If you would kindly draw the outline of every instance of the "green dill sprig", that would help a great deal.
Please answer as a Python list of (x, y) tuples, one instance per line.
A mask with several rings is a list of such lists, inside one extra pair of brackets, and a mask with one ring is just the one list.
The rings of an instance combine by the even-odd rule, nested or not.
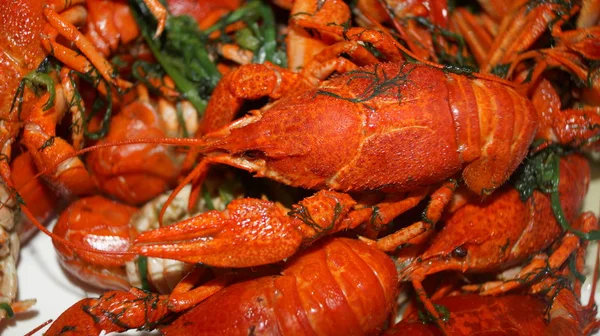
[(234, 23), (239, 22), (256, 22), (259, 18), (259, 7), (263, 5), (260, 1), (251, 1), (246, 4), (235, 10), (226, 15), (210, 27), (203, 31), (207, 36), (214, 32), (224, 30), (228, 26)]
[(271, 8), (265, 4), (261, 2), (258, 11), (262, 20), (262, 24), (259, 29), (259, 38), (261, 42), (259, 49), (254, 54), (255, 62), (262, 63), (268, 61), (276, 64), (280, 63), (276, 56), (277, 45), (276, 40), (276, 31), (274, 14)]
[(17, 88), (17, 90), (13, 98), (10, 109), (11, 113), (17, 107), (17, 116), (18, 120), (21, 120), (21, 114), (24, 90), (26, 86), (36, 94), (36, 96), (40, 96), (44, 92), (49, 92), (49, 98), (43, 106), (43, 111), (46, 111), (53, 107), (56, 95), (55, 84), (53, 79), (49, 74), (54, 71), (60, 71), (60, 67), (54, 64), (52, 57), (46, 57), (40, 64), (37, 69), (25, 75), (21, 80)]
[(345, 84), (350, 85), (352, 81), (366, 79), (372, 82), (364, 88), (363, 92), (359, 93), (354, 97), (350, 98), (341, 96), (336, 93), (321, 89), (316, 91), (316, 95), (324, 95), (348, 101), (354, 103), (361, 103), (366, 102), (378, 96), (387, 94), (395, 96), (400, 103), (402, 99), (402, 85), (410, 83), (409, 77), (411, 72), (416, 68), (405, 70), (406, 62), (401, 65), (400, 71), (395, 76), (389, 76), (385, 69), (381, 68), (379, 64), (375, 64), (372, 70), (353, 70), (346, 73), (349, 77)]
[(139, 256), (136, 261), (139, 271), (140, 275), (141, 287), (142, 290), (149, 291), (151, 290), (147, 277), (148, 271), (148, 262), (147, 257), (143, 256)]
[(595, 81), (597, 77), (600, 77), (600, 60), (588, 60), (589, 64), (588, 73), (588, 75), (586, 79), (587, 88), (592, 89)]
[(46, 73), (38, 72), (31, 72), (22, 79), (31, 84), (31, 86), (36, 88), (35, 91), (37, 91), (40, 86), (43, 86), (48, 93), (49, 91), (49, 97), (47, 101), (43, 106), (43, 110), (46, 111), (53, 107), (56, 95), (54, 81), (50, 75)]
[(176, 116), (178, 123), (181, 128), (181, 135), (185, 138), (189, 138), (190, 134), (187, 127), (184, 115), (182, 104), (183, 103), (179, 102), (176, 105)]
[(568, 259), (568, 266), (571, 273), (578, 281), (582, 282), (582, 283), (586, 281), (586, 276), (583, 274), (577, 269), (576, 262), (575, 254), (572, 254)]
[(0, 309), (5, 311), (7, 316), (10, 318), (11, 318), (14, 316), (14, 312), (12, 308), (9, 303), (3, 302), (1, 303), (0, 304)]
[[(253, 51), (254, 55), (253, 59), (253, 63), (262, 63), (268, 61), (279, 66), (286, 67), (287, 61), (285, 52), (282, 48), (278, 48), (275, 17), (271, 7), (259, 0), (254, 0), (241, 7), (225, 16), (211, 27), (207, 28), (204, 32), (207, 36), (216, 31), (222, 31), (228, 26), (237, 22), (244, 22), (247, 27), (237, 31), (235, 37), (237, 42), (242, 48)], [(225, 34), (220, 35), (225, 36)]]
[(505, 63), (503, 64), (498, 64), (492, 67), (490, 73), (498, 77), (502, 78), (506, 78), (508, 74), (508, 72), (511, 66), (511, 63)]
[[(241, 182), (236, 179), (227, 178), (227, 179), (221, 182), (213, 183), (216, 181), (206, 181), (203, 185), (201, 190), (203, 198), (205, 202), (205, 206), (207, 210), (216, 210), (221, 211), (225, 210), (229, 203), (241, 195), (244, 188)], [(219, 203), (215, 204), (215, 199), (220, 199)]]
[(149, 89), (151, 93), (156, 94), (160, 94), (160, 86), (157, 86), (151, 82), (151, 79), (159, 79), (162, 85), (163, 83), (163, 79), (166, 74), (160, 64), (152, 63), (147, 62), (142, 60), (138, 60), (133, 63), (131, 69), (131, 73), (134, 78), (140, 83), (141, 83)]
[(207, 210), (214, 210), (216, 209), (214, 204), (212, 196), (210, 192), (206, 186), (206, 184), (201, 188), (202, 196), (205, 202), (205, 206)]
[[(463, 68), (469, 69), (471, 73), (479, 71), (473, 56), (465, 56), (463, 52), (467, 49), (467, 46), (463, 36), (459, 34), (441, 27), (433, 23), (426, 18), (422, 17), (410, 17), (406, 19), (412, 19), (414, 20), (429, 31), (432, 37), (432, 41), (437, 52), (440, 64), (456, 66)], [(451, 55), (445, 51), (444, 47), (440, 45), (437, 39), (440, 36), (450, 43), (454, 43), (457, 47), (457, 51), (455, 56)]]
[[(418, 317), (421, 322), (425, 324), (436, 323), (436, 318), (432, 316), (432, 314), (428, 311), (424, 311), (418, 310), (417, 313)], [(450, 317), (450, 312), (447, 307), (443, 306), (444, 305), (436, 304), (435, 303), (433, 304), (436, 310), (440, 315), (441, 321), (445, 322), (449, 321)]]
[(165, 71), (173, 80), (177, 88), (182, 94), (192, 104), (199, 114), (202, 114), (207, 104), (207, 99), (221, 77), (216, 67), (209, 57), (205, 45), (205, 36), (199, 29), (196, 22), (190, 16), (168, 16), (164, 34), (158, 39), (154, 39), (154, 33), (156, 25), (156, 20), (142, 0), (129, 0), (129, 4), (140, 31), (155, 58)]
[(238, 179), (228, 179), (219, 186), (218, 190), (219, 196), (224, 207), (225, 207), (239, 195), (241, 189), (243, 191), (243, 186)]
[(583, 232), (572, 227), (566, 218), (561, 204), (559, 192), (560, 174), (560, 158), (572, 152), (572, 150), (556, 145), (551, 145), (546, 148), (529, 156), (526, 161), (515, 174), (514, 187), (518, 190), (521, 200), (525, 201), (530, 198), (534, 190), (538, 190), (550, 196), (552, 211), (557, 221), (563, 230), (570, 232), (582, 239), (587, 240), (600, 240), (600, 230), (593, 230), (589, 232)]
[[(92, 105), (92, 111), (84, 119), (83, 126), (84, 135), (88, 138), (94, 140), (98, 140), (104, 137), (108, 134), (110, 125), (110, 120), (112, 115), (113, 109), (113, 102), (112, 91), (107, 82), (103, 79), (99, 79), (106, 84), (107, 89), (105, 98), (98, 96), (94, 101)], [(89, 124), (92, 118), (102, 109), (104, 109), (104, 113), (100, 124), (100, 128), (98, 131), (94, 132), (89, 131)], [(92, 83), (87, 76), (77, 73), (80, 77), (89, 82)]]
[(171, 60), (178, 69), (182, 70), (186, 77), (194, 83), (196, 83), (202, 97), (208, 97), (220, 79), (221, 75), (213, 62), (210, 58), (206, 49), (206, 35), (199, 29), (196, 21), (192, 17), (184, 15), (178, 16), (169, 16), (163, 37), (163, 51), (170, 55), (175, 56)]

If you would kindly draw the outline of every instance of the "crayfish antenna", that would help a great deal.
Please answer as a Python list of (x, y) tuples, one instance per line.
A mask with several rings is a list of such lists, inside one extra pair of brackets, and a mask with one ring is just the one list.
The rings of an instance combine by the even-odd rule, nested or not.
[(32, 336), (34, 335), (43, 328), (53, 322), (53, 320), (51, 319), (49, 319), (38, 326), (34, 328), (34, 329), (25, 334), (24, 336)]
[[(200, 147), (205, 146), (205, 142), (201, 139), (189, 138), (140, 138), (138, 139), (129, 139), (120, 141), (108, 142), (91, 146), (71, 153), (72, 154), (65, 155), (55, 162), (47, 165), (45, 169), (41, 170), (28, 181), (20, 187), (23, 188), (30, 183), (44, 175), (49, 173), (57, 168), (62, 163), (67, 160), (99, 149), (120, 146), (139, 144), (156, 144), (178, 146)], [(14, 197), (18, 192), (17, 189), (10, 197)]]
[(187, 184), (192, 183), (193, 187), (189, 197), (188, 206), (188, 212), (193, 213), (193, 207), (197, 204), (198, 194), (198, 190), (194, 191), (194, 187), (201, 184), (208, 170), (209, 164), (205, 161), (201, 161), (178, 185), (170, 194), (168, 198), (165, 202), (160, 212), (158, 217), (159, 227), (163, 227), (163, 219), (166, 212), (168, 208), (173, 201), (179, 193)]

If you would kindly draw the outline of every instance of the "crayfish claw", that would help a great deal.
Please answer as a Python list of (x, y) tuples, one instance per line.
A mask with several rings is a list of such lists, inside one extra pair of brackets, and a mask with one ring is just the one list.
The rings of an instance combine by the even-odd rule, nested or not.
[(204, 213), (173, 225), (142, 233), (134, 242), (131, 248), (134, 252), (146, 256), (173, 259), (193, 263), (201, 263), (218, 267), (249, 267), (272, 263), (285, 259), (295, 253), (302, 241), (300, 233), (291, 224), (292, 220), (278, 204), (269, 201), (246, 198), (232, 201), (227, 207), (225, 211), (220, 212), (215, 210)]

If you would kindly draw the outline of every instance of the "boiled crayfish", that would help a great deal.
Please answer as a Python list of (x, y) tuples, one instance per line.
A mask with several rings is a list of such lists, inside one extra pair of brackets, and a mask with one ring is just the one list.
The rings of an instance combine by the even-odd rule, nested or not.
[[(415, 258), (405, 258), (402, 263), (404, 267), (400, 272), (400, 279), (412, 282), (420, 298), (436, 318), (436, 311), (426, 295), (422, 283), (427, 276), (444, 271), (455, 271), (469, 273), (497, 272), (518, 264), (534, 256), (512, 279), (466, 286), (463, 288), (489, 295), (502, 294), (525, 285), (561, 268), (580, 245), (580, 238), (569, 232), (563, 234), (563, 229), (554, 217), (552, 201), (548, 195), (536, 190), (525, 201), (521, 201), (520, 191), (511, 186), (506, 186), (492, 195), (482, 203), (472, 201), (458, 209), (447, 218), (444, 228), (434, 236), (428, 247)], [(588, 232), (598, 229), (598, 222), (593, 214), (589, 213), (577, 216), (589, 184), (589, 167), (584, 157), (572, 155), (561, 159), (560, 164), (560, 182), (557, 192), (560, 196), (560, 205), (564, 211), (564, 218), (581, 232)], [(552, 244), (556, 244), (552, 254), (547, 256), (543, 251)], [(377, 243), (381, 249), (388, 250), (384, 238)]]
[[(317, 88), (287, 94), (266, 111), (254, 113), (198, 140), (170, 142), (198, 145), (204, 157), (198, 166), (202, 169), (217, 163), (231, 165), (294, 186), (316, 189), (332, 189), (347, 192), (381, 191), (397, 193), (411, 191), (415, 194), (405, 199), (378, 205), (378, 216), (389, 221), (425, 196), (423, 189), (454, 177), (461, 172), (466, 185), (478, 194), (488, 193), (502, 184), (521, 161), (536, 130), (535, 112), (529, 102), (507, 86), (499, 83), (452, 74), (427, 66), (404, 63), (379, 63), (352, 71), (324, 82)], [(323, 213), (313, 219), (293, 219), (275, 206), (257, 205), (251, 200), (231, 204), (226, 215), (208, 213), (164, 229), (141, 235), (133, 246), (134, 251), (146, 255), (226, 266), (229, 260), (243, 260), (246, 266), (281, 260), (293, 254), (301, 241), (313, 239), (325, 233), (358, 226), (373, 217), (374, 207), (360, 207), (347, 195), (340, 194), (327, 201), (327, 210), (321, 206), (314, 206)], [(420, 222), (403, 230), (407, 241), (427, 230), (428, 223)], [(264, 218), (251, 230), (242, 228), (246, 215), (250, 218)], [(429, 212), (438, 216), (445, 201), (435, 198)], [(455, 185), (446, 183), (439, 189), (440, 199)], [(241, 239), (247, 242), (232, 251), (228, 246)], [(258, 245), (264, 250), (268, 260), (255, 252)], [(239, 212), (243, 216), (234, 220), (233, 212)], [(230, 219), (216, 224), (214, 218)], [(257, 85), (248, 82), (248, 91)], [(245, 249), (253, 252), (248, 255), (242, 254)], [(304, 215), (308, 217), (312, 214), (306, 209)], [(299, 229), (289, 224), (292, 220)], [(222, 257), (215, 257), (217, 250)]]

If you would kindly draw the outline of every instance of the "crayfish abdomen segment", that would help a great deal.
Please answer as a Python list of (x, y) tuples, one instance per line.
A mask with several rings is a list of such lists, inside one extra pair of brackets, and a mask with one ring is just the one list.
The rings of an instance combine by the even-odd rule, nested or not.
[(535, 109), (528, 99), (519, 95), (516, 91), (500, 83), (478, 79), (469, 79), (463, 76), (449, 75), (448, 86), (451, 98), (449, 103), (454, 119), (459, 150), (461, 150), (462, 159), (466, 166), (462, 174), (466, 184), (473, 191), (479, 194), (489, 193), (504, 183), (520, 163), (524, 157), (537, 129), (537, 121)]

